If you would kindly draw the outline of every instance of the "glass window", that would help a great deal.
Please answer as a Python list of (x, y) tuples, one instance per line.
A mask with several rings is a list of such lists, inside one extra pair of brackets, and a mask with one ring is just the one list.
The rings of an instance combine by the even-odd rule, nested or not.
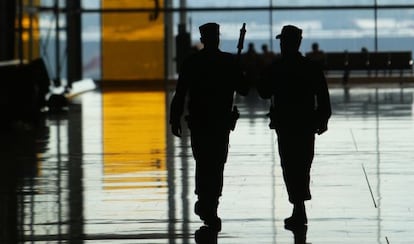
[(391, 10), (378, 10), (378, 44), (379, 50), (383, 50), (386, 51), (390, 50), (395, 51), (403, 51), (407, 50), (414, 51), (413, 41), (414, 39), (414, 34), (413, 30), (414, 22), (414, 11), (409, 9), (395, 9)]
[(378, 5), (403, 5), (407, 4), (405, 5), (411, 5), (412, 7), (413, 1), (411, 0), (376, 0), (378, 1)]
[(199, 45), (199, 35), (198, 26), (204, 23), (213, 21), (219, 23), (221, 27), (221, 49), (230, 52), (236, 52), (236, 47), (240, 29), (244, 21), (247, 25), (247, 30), (245, 44), (251, 42), (257, 48), (266, 43), (274, 52), (279, 52), (279, 42), (274, 38), (280, 31), (283, 25), (292, 24), (297, 26), (303, 29), (303, 42), (301, 47), (301, 51), (305, 52), (309, 50), (312, 42), (319, 42), (321, 49), (328, 51), (358, 51), (363, 47), (373, 50), (375, 46), (375, 31), (373, 23), (375, 13), (371, 10), (312, 10), (304, 11), (300, 11), (273, 11), (272, 17), (270, 12), (266, 11), (235, 11), (224, 14), (219, 12), (207, 13), (193, 12), (188, 15), (191, 20), (191, 32), (192, 40), (195, 45)]
[[(374, 18), (374, 12), (370, 10), (315, 10), (313, 11), (280, 11), (274, 13), (274, 33), (276, 34), (280, 32), (282, 26), (288, 24), (293, 24), (303, 29), (303, 39), (300, 51), (305, 52), (309, 51), (313, 42), (318, 42), (321, 49), (325, 51), (359, 51), (363, 46), (369, 50), (373, 50), (375, 45), (375, 31), (374, 26), (370, 24)], [(276, 40), (275, 46), (278, 48), (279, 42)]]
[[(351, 6), (372, 5), (374, 4), (373, 0), (346, 0), (348, 1), (340, 0), (333, 0), (329, 1), (323, 0), (258, 0), (254, 1), (248, 0), (237, 0), (239, 1), (231, 0), (221, 0), (217, 1), (205, 0), (187, 0), (187, 6), (190, 7), (266, 7), (271, 5), (274, 6), (337, 6)], [(175, 6), (179, 5), (179, 0), (174, 1)], [(394, 4), (394, 1), (386, 0), (382, 1), (387, 2)], [(400, 0), (400, 2), (404, 2), (408, 3), (410, 0)]]
[(266, 43), (269, 44), (270, 40), (270, 35), (269, 12), (265, 11), (247, 11), (240, 12), (234, 11), (232, 12), (226, 12), (226, 14), (222, 14), (221, 12), (205, 12), (201, 13), (197, 12), (189, 13), (189, 17), (191, 20), (191, 35), (193, 44), (197, 46), (201, 45), (199, 40), (200, 36), (198, 27), (203, 24), (209, 22), (217, 22), (220, 26), (220, 40), (221, 38), (220, 46), (221, 50), (229, 52), (237, 52), (237, 44), (241, 28), (243, 23), (246, 23), (246, 28), (247, 30), (245, 38), (245, 48), (248, 42), (252, 42), (256, 44)]
[(100, 13), (89, 13), (82, 15), (82, 50), (83, 72), (83, 77), (88, 78), (97, 79), (101, 79), (101, 61), (102, 57), (101, 52), (101, 38)]
[(45, 7), (51, 7), (55, 6), (56, 3), (61, 7), (66, 5), (66, 0), (57, 0), (59, 1), (53, 0), (40, 0), (42, 6)]
[(332, 0), (328, 1), (324, 0), (311, 0), (313, 1), (307, 0), (294, 0), (296, 1), (288, 0), (273, 0), (273, 2), (279, 6), (350, 6), (367, 5), (373, 4), (373, 0), (345, 0), (347, 1), (341, 0)]
[[(190, 8), (208, 8), (208, 11), (190, 11), (185, 13), (186, 29), (190, 34), (192, 45), (200, 46), (198, 26), (207, 22), (218, 22), (221, 27), (221, 46), (222, 51), (235, 52), (240, 29), (243, 23), (247, 23), (247, 29), (244, 52), (249, 42), (253, 44), (260, 53), (260, 46), (266, 44), (275, 52), (279, 52), (279, 43), (274, 37), (285, 24), (294, 24), (303, 29), (303, 42), (300, 51), (308, 52), (312, 42), (318, 42), (323, 51), (359, 51), (363, 46), (372, 52), (378, 43), (378, 50), (411, 50), (410, 41), (414, 38), (411, 30), (414, 23), (414, 10), (410, 8), (402, 9), (378, 9), (378, 23), (375, 23), (374, 0), (368, 0), (311, 0), (212, 0), (186, 0), (186, 6)], [(163, 79), (166, 66), (171, 74), (172, 67), (176, 62), (176, 49), (174, 39), (177, 35), (181, 12), (173, 12), (171, 19), (162, 12), (100, 12), (94, 13), (86, 12), (82, 14), (83, 67), (84, 77), (107, 80), (116, 80), (123, 79), (134, 80)], [(56, 46), (55, 15), (50, 11), (44, 11), (39, 14), (38, 23), (40, 34), (40, 55), (44, 57), (53, 78), (57, 69), (55, 53)], [(162, 9), (166, 1), (106, 0), (82, 0), (82, 8), (87, 9), (115, 9), (144, 8), (155, 9), (157, 2)], [(372, 9), (312, 10), (267, 10), (269, 6), (277, 7), (330, 6), (372, 6)], [(65, 52), (65, 17), (63, 13), (60, 18), (60, 69), (63, 77), (66, 71)], [(378, 5), (412, 5), (411, 0), (377, 0)], [(263, 10), (224, 11), (228, 7), (263, 7)], [(53, 7), (56, 0), (39, 0), (42, 6)], [(173, 0), (169, 7), (178, 8), (182, 0)], [(60, 7), (65, 7), (65, 0), (58, 0)], [(169, 63), (165, 66), (164, 59)], [(375, 33), (375, 26), (379, 28)], [(213, 10), (219, 8), (218, 12)]]
[[(205, 0), (187, 0), (187, 6), (190, 7), (221, 7), (219, 8), (226, 7), (240, 7), (265, 6), (269, 6), (270, 1), (268, 0), (257, 0), (253, 1), (249, 0), (241, 0), (237, 1), (231, 0), (221, 0), (217, 1)], [(175, 1), (175, 6), (179, 4), (179, 0)]]
[[(58, 18), (52, 11), (52, 9), (40, 12), (39, 17), (40, 43), (40, 54), (43, 58), (48, 69), (50, 77), (53, 79), (59, 78), (66, 77), (66, 50), (66, 33), (65, 29), (66, 25), (66, 17), (63, 13), (59, 13)], [(55, 7), (55, 1), (51, 0), (43, 0), (39, 3), (43, 7)], [(64, 1), (61, 0), (57, 2), (59, 7), (64, 9), (66, 5)], [(59, 29), (56, 31), (56, 24), (58, 20)], [(59, 82), (55, 85), (59, 85), (60, 79)]]
[[(101, 52), (101, 13), (82, 13), (82, 48), (83, 76), (84, 78), (101, 79), (101, 61), (102, 57)], [(83, 9), (100, 9), (101, 5), (101, 0), (81, 0), (81, 5)]]

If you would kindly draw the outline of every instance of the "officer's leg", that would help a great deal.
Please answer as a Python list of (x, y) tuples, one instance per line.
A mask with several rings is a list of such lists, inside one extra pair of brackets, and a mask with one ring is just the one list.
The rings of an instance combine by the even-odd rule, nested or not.
[(279, 151), (284, 180), (286, 185), (289, 197), (289, 201), (294, 205), (293, 210), (292, 217), (285, 220), (289, 222), (293, 219), (297, 222), (306, 223), (307, 221), (304, 201), (311, 199), (310, 188), (309, 190), (310, 174), (310, 170), (313, 157), (314, 143), (313, 133), (309, 135), (282, 135), (278, 136)]
[(204, 133), (202, 133), (196, 130), (191, 130), (191, 143), (193, 155), (196, 163), (195, 172), (195, 193), (198, 197), (198, 200), (195, 205), (195, 213), (200, 216), (201, 220), (205, 218), (206, 206), (206, 194), (208, 187), (208, 177), (206, 177), (206, 169), (208, 169), (208, 161), (206, 158), (206, 149), (207, 145)]
[(204, 222), (207, 225), (211, 228), (217, 231), (221, 231), (221, 221), (217, 215), (217, 211), (219, 203), (219, 198), (221, 194), (222, 185), (223, 179), (223, 164), (219, 165), (215, 165), (216, 161), (211, 161), (207, 162), (198, 162), (197, 164), (198, 166), (196, 171), (197, 193), (198, 199), (195, 205), (195, 212)]
[(210, 226), (214, 226), (219, 230), (221, 227), (221, 222), (217, 216), (218, 200), (221, 195), (223, 184), (223, 176), (224, 164), (227, 158), (228, 144), (228, 134), (206, 133), (199, 133), (201, 134), (194, 133), (192, 136), (192, 144), (193, 152), (196, 162), (196, 194), (199, 196), (195, 206), (195, 211), (206, 224)]

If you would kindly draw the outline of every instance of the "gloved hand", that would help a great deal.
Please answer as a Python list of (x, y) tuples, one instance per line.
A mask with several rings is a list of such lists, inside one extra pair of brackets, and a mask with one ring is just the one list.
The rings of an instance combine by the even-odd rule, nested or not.
[(181, 123), (179, 122), (175, 122), (171, 124), (172, 131), (173, 135), (178, 136), (176, 137), (181, 137), (182, 133)]
[(327, 131), (328, 127), (327, 129), (327, 123), (323, 123), (319, 125), (316, 129), (316, 133), (319, 135), (320, 135)]

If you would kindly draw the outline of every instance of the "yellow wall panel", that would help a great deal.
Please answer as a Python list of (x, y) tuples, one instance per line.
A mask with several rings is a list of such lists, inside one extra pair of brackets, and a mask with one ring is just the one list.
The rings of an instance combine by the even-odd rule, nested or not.
[[(150, 12), (146, 13), (103, 13), (102, 18), (102, 80), (140, 80), (163, 79), (164, 75), (164, 16), (160, 13), (157, 19), (151, 21)], [(102, 8), (154, 8), (154, 1), (102, 0)], [(162, 6), (162, 1), (160, 1), (160, 6)]]

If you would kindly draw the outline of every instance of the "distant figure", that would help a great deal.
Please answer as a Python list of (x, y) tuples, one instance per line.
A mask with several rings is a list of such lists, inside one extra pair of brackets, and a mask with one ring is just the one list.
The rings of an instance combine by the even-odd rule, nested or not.
[(177, 73), (180, 71), (183, 60), (190, 54), (192, 50), (191, 43), (191, 38), (190, 34), (186, 30), (186, 25), (184, 24), (179, 24), (178, 27), (178, 33), (176, 37), (175, 36), (176, 48), (176, 63)]
[(364, 67), (367, 67), (369, 64), (369, 52), (367, 48), (366, 47), (362, 47), (360, 51), (362, 56), (364, 59)]
[(364, 46), (362, 46), (360, 51), (362, 56), (360, 56), (364, 59), (363, 62), (363, 67), (367, 69), (367, 73), (369, 77), (371, 75), (371, 71), (369, 68), (370, 61), (369, 63), (370, 58), (370, 54), (368, 48), (367, 48)]
[(326, 58), (325, 53), (321, 50), (319, 48), (319, 44), (315, 42), (311, 44), (311, 52), (308, 52), (306, 55), (309, 59), (319, 64), (320, 65), (322, 69), (325, 68)]
[(230, 130), (234, 128), (235, 121), (239, 114), (232, 109), (234, 91), (242, 95), (247, 95), (248, 89), (235, 56), (219, 50), (219, 25), (215, 23), (208, 23), (199, 27), (201, 36), (200, 40), (204, 45), (203, 49), (190, 56), (183, 62), (176, 89), (171, 105), (170, 123), (172, 127), (172, 132), (176, 137), (181, 137), (182, 130), (180, 121), (183, 114), (186, 97), (188, 97), (188, 114), (186, 118), (191, 135), (192, 152), (196, 162), (195, 183), (195, 192), (198, 197), (195, 207), (195, 212), (206, 225), (217, 232), (221, 230), (221, 220), (217, 215), (217, 210), (223, 186), (223, 175), (224, 165), (227, 159)]
[(247, 79), (251, 87), (257, 86), (256, 85), (256, 84), (259, 78), (260, 61), (259, 58), (260, 58), (255, 48), (254, 43), (250, 43), (249, 42), (247, 51), (242, 55), (242, 66), (244, 71), (246, 75), (246, 79)]
[(274, 53), (268, 49), (268, 45), (267, 44), (263, 44), (262, 47), (262, 52), (261, 56), (262, 64), (262, 69), (268, 66), (274, 61), (275, 57), (276, 57)]
[(361, 53), (368, 53), (368, 49), (365, 47), (361, 47)]
[(314, 155), (314, 147), (315, 133), (320, 135), (327, 130), (327, 124), (331, 114), (331, 108), (329, 94), (325, 77), (320, 67), (308, 58), (303, 57), (299, 51), (302, 38), (302, 30), (292, 25), (282, 27), (282, 32), (275, 37), (280, 40), (281, 58), (275, 61), (264, 73), (258, 87), (259, 95), (265, 99), (272, 99), (271, 123), (276, 131), (278, 139), (278, 147), (284, 179), (290, 201), (293, 205), (293, 214), (285, 220), (285, 227), (289, 229), (307, 224), (307, 219), (304, 201), (311, 199), (310, 186), (310, 170)]

